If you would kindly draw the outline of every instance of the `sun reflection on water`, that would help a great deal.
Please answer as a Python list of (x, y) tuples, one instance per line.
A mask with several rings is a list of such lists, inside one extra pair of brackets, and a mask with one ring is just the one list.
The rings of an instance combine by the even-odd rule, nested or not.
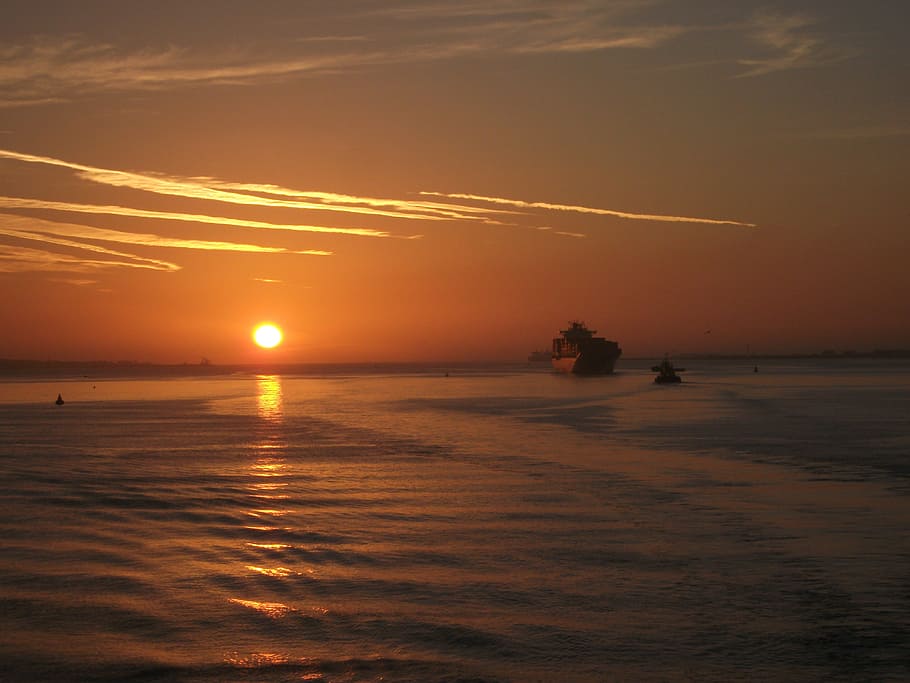
[(283, 418), (283, 402), (282, 387), (280, 377), (276, 375), (257, 375), (257, 413), (260, 418), (272, 422), (281, 422)]
[(274, 460), (266, 458), (262, 458), (251, 466), (251, 475), (259, 477), (276, 477), (285, 476), (282, 471), (285, 467), (283, 460)]
[[(246, 486), (249, 504), (245, 512), (247, 516), (259, 520), (260, 524), (243, 525), (251, 534), (245, 541), (246, 548), (263, 550), (271, 557), (293, 546), (286, 543), (270, 542), (272, 535), (294, 532), (295, 528), (268, 525), (267, 520), (293, 515), (295, 510), (281, 506), (292, 497), (293, 472), (284, 457), (287, 449), (287, 434), (284, 426), (283, 397), (280, 376), (261, 375), (256, 378), (258, 422), (255, 431), (255, 439), (249, 445), (253, 458), (248, 466), (248, 480)], [(235, 597), (230, 599), (232, 603), (257, 611), (273, 619), (281, 619), (297, 609), (283, 603)], [(283, 566), (274, 566), (263, 552), (259, 558), (261, 563), (244, 565), (247, 572), (282, 581), (301, 575), (296, 570)]]
[(272, 516), (277, 517), (284, 516), (292, 511), (286, 509), (264, 508), (255, 508), (257, 509), (248, 510), (247, 515), (256, 517), (267, 516)]
[(255, 652), (248, 655), (242, 655), (238, 653), (231, 653), (225, 656), (225, 661), (234, 666), (240, 668), (257, 668), (277, 665), (286, 664), (290, 661), (286, 655), (278, 653), (260, 652)]
[(259, 508), (252, 511), (260, 515), (283, 516), (290, 513), (292, 510), (273, 508)]
[(288, 486), (287, 482), (279, 482), (275, 483), (269, 482), (263, 483), (256, 483), (250, 487), (259, 490), (272, 491), (280, 489)]
[(235, 598), (230, 598), (229, 601), (233, 603), (262, 613), (271, 618), (276, 619), (283, 618), (295, 610), (293, 608), (283, 603), (275, 602), (265, 602)]
[(252, 565), (247, 565), (246, 569), (252, 572), (274, 577), (285, 577), (293, 575), (298, 573), (286, 567), (260, 567)]
[[(264, 549), (269, 550), (282, 550), (287, 549), (293, 547), (289, 544), (283, 543), (261, 543), (247, 542), (246, 545), (252, 547)], [(245, 528), (251, 528), (250, 526)]]

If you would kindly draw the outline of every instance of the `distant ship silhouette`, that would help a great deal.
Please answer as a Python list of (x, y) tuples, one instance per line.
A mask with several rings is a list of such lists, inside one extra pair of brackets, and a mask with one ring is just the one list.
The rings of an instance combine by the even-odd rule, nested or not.
[(658, 365), (653, 366), (651, 370), (659, 373), (654, 380), (655, 383), (662, 384), (666, 383), (668, 384), (681, 383), (682, 379), (676, 373), (685, 371), (685, 369), (675, 367), (669, 359), (669, 355), (665, 355), (663, 361)]
[(58, 405), (63, 405), (64, 401), (62, 397), (62, 394), (58, 393), (58, 396), (55, 402)]

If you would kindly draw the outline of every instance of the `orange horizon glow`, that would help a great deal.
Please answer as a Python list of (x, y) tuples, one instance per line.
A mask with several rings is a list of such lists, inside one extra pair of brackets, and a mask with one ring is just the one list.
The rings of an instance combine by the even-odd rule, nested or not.
[[(568, 320), (579, 319), (622, 346), (625, 358), (688, 354), (801, 354), (910, 348), (905, 181), (910, 175), (910, 128), (897, 100), (909, 49), (898, 29), (910, 5), (883, 14), (856, 3), (833, 12), (820, 0), (769, 12), (759, 0), (737, 3), (710, 0), (682, 13), (667, 3), (494, 3), (466, 9), (457, 3), (410, 3), (383, 9), (325, 3), (239, 6), (212, 25), (205, 3), (180, 3), (171, 22), (143, 22), (141, 4), (61, 6), (53, 17), (30, 3), (17, 3), (5, 28), (0, 87), (0, 360), (247, 364), (264, 367), (298, 363), (523, 362), (534, 349), (547, 348)], [(284, 341), (256, 342), (252, 327), (266, 316), (277, 322)]]

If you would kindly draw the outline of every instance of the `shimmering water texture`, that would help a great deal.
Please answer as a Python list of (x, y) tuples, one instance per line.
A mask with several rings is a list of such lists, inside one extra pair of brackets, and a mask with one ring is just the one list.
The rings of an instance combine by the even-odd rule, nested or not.
[(910, 368), (855, 364), (742, 367), (689, 364), (682, 386), (654, 386), (645, 363), (605, 378), (571, 378), (533, 370), (343, 374), (4, 383), (0, 389), (0, 679), (7, 681), (417, 681), (910, 680), (910, 423)]

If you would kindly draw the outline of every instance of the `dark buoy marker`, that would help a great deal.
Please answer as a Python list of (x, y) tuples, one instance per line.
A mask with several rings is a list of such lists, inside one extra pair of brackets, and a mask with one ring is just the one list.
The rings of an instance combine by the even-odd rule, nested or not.
[(59, 392), (58, 395), (58, 396), (55, 402), (57, 406), (58, 405), (63, 405), (64, 403), (64, 399), (63, 401), (62, 396)]

